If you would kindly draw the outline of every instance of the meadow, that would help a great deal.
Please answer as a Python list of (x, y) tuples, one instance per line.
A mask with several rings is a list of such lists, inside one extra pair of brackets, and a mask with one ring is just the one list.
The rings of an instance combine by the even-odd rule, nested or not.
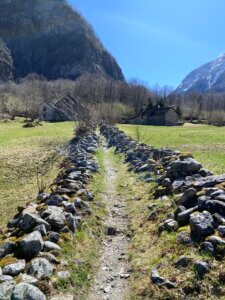
[(158, 126), (127, 125), (119, 125), (119, 128), (124, 131), (130, 136), (135, 139), (158, 148), (167, 147), (179, 150), (183, 152), (191, 152), (195, 158), (197, 160), (202, 163), (204, 167), (212, 171), (216, 174), (220, 174), (225, 173), (225, 127), (220, 127), (205, 125), (196, 125), (187, 123), (183, 126), (168, 127)]
[(52, 181), (59, 171), (61, 163), (63, 159), (58, 150), (62, 145), (66, 143), (72, 138), (73, 134), (74, 123), (70, 122), (58, 123), (43, 123), (43, 125), (32, 128), (23, 128), (23, 119), (18, 118), (14, 121), (6, 122), (0, 122), (0, 225), (2, 225), (16, 213), (17, 206), (22, 205), (30, 201), (35, 200), (39, 188), (46, 186)]
[[(5, 224), (6, 221), (15, 214), (17, 206), (22, 205), (35, 199), (38, 191), (39, 185), (47, 186), (59, 172), (60, 164), (63, 159), (59, 152), (59, 148), (70, 140), (73, 136), (74, 122), (43, 123), (43, 125), (32, 128), (23, 128), (23, 119), (18, 118), (14, 121), (8, 122), (0, 122), (0, 225)], [(203, 125), (198, 125), (186, 124), (181, 127), (165, 127), (133, 125), (117, 125), (133, 138), (156, 147), (168, 147), (181, 150), (183, 152), (192, 152), (195, 158), (203, 164), (207, 168), (218, 174), (225, 173), (225, 131), (224, 127), (218, 127)]]

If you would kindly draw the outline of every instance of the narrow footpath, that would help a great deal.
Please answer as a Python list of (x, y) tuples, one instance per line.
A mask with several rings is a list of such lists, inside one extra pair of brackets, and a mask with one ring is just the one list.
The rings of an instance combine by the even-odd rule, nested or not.
[(117, 170), (113, 167), (111, 158), (110, 157), (110, 150), (104, 149), (104, 160), (106, 175), (105, 173), (107, 187), (104, 195), (107, 208), (108, 211), (107, 216), (104, 222), (106, 234), (102, 246), (98, 267), (93, 284), (88, 297), (86, 298), (89, 300), (124, 300), (129, 299), (128, 292), (129, 294), (129, 266), (127, 263), (127, 252), (128, 240), (126, 236), (126, 232), (128, 224), (128, 221), (126, 213), (126, 203), (122, 196), (117, 194), (116, 189), (116, 176)]

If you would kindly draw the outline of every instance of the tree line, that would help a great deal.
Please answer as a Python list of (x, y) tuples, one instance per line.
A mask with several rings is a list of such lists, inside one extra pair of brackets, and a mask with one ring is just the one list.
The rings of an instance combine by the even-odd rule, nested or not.
[(93, 122), (97, 120), (105, 120), (109, 122), (117, 122), (122, 119), (131, 117), (139, 114), (147, 106), (174, 106), (180, 116), (180, 120), (198, 121), (210, 124), (225, 125), (225, 94), (216, 94), (212, 92), (203, 95), (199, 93), (183, 94), (177, 94), (167, 87), (161, 88), (150, 88), (135, 80), (127, 82), (123, 81), (115, 81), (105, 77), (100, 76), (84, 75), (75, 81), (61, 79), (49, 81), (42, 77), (35, 74), (31, 74), (23, 79), (0, 84), (0, 115), (8, 115), (13, 118), (17, 116), (22, 116), (26, 118), (38, 119), (41, 105), (43, 101), (48, 102), (56, 102), (67, 96), (69, 103), (64, 103), (62, 107), (65, 111), (74, 107), (74, 116), (78, 117), (84, 107), (83, 112), (90, 115), (85, 117), (93, 119)]

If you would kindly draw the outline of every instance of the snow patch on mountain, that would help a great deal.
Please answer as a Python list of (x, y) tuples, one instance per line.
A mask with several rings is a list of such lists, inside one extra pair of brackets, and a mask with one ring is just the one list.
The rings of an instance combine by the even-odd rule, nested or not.
[(210, 62), (193, 71), (187, 76), (185, 78), (177, 88), (176, 91), (179, 92), (183, 93), (195, 91), (202, 92), (206, 92), (210, 90), (214, 90), (220, 92), (225, 91), (225, 54), (224, 54), (219, 57), (213, 61)]

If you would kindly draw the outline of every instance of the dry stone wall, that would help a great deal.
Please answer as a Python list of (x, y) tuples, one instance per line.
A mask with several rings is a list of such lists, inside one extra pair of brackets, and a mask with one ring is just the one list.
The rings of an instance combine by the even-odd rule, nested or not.
[(51, 286), (51, 276), (54, 275), (59, 278), (70, 278), (70, 273), (65, 268), (64, 263), (59, 259), (61, 250), (60, 244), (61, 236), (66, 234), (72, 238), (80, 228), (83, 218), (92, 213), (88, 203), (93, 200), (93, 196), (87, 189), (87, 184), (92, 177), (92, 173), (98, 171), (98, 167), (95, 160), (94, 155), (98, 145), (98, 135), (92, 134), (70, 145), (68, 152), (68, 157), (70, 161), (70, 167), (60, 174), (51, 186), (51, 193), (43, 193), (38, 195), (36, 202), (28, 203), (26, 207), (19, 207), (18, 212), (13, 219), (9, 221), (7, 230), (1, 235), (0, 254), (0, 300), (6, 300), (10, 299), (19, 300), (44, 300), (46, 297), (41, 289), (42, 283)]
[[(168, 196), (173, 196), (177, 199), (175, 212), (169, 215), (158, 228), (159, 232), (165, 231), (176, 231), (180, 228), (189, 224), (191, 232), (183, 230), (177, 233), (177, 242), (191, 247), (196, 247), (203, 252), (214, 256), (220, 260), (225, 254), (225, 175), (213, 175), (213, 173), (206, 169), (189, 154), (183, 154), (178, 151), (170, 149), (157, 149), (148, 145), (135, 142), (123, 132), (115, 127), (103, 125), (101, 128), (101, 132), (107, 140), (109, 147), (115, 146), (115, 152), (124, 153), (126, 162), (130, 163), (130, 169), (138, 173), (145, 172), (144, 179), (148, 182), (154, 182), (157, 184), (154, 190), (154, 198), (162, 200), (168, 199)], [(151, 272), (150, 276), (153, 283), (159, 286), (165, 286), (169, 288), (177, 287), (175, 283), (171, 282), (160, 276), (158, 272), (159, 266), (156, 266)], [(194, 267), (199, 277), (203, 278), (206, 273), (210, 272), (211, 265), (204, 261), (194, 261)], [(177, 266), (188, 264), (189, 257), (182, 256), (177, 262)], [(148, 219), (151, 220), (160, 210), (156, 208), (152, 212)]]

